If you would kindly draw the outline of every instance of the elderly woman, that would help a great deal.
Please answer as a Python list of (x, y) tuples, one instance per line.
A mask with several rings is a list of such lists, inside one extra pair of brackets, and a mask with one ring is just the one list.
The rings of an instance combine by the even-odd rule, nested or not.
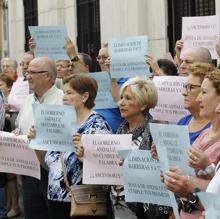
[[(219, 162), (220, 158), (220, 137), (219, 133), (220, 123), (220, 118), (218, 112), (216, 112), (216, 107), (218, 106), (220, 99), (220, 70), (214, 70), (207, 75), (202, 83), (201, 87), (201, 91), (197, 99), (200, 105), (200, 116), (205, 118), (211, 122), (211, 127), (202, 132), (198, 138), (195, 141), (189, 151), (189, 162), (192, 167), (194, 167), (197, 175), (196, 177), (191, 177), (186, 175), (181, 169), (177, 167), (173, 167), (167, 172), (165, 174), (164, 182), (168, 189), (174, 192), (178, 195), (182, 197), (188, 198), (188, 202), (183, 202), (184, 211), (181, 212), (181, 219), (190, 218), (194, 219), (199, 218), (201, 212), (197, 211), (194, 205), (197, 200), (192, 200), (194, 190), (200, 190), (205, 191), (209, 181), (208, 179), (205, 179), (207, 175), (213, 167), (209, 165), (208, 168), (202, 166), (205, 164), (200, 163), (200, 152), (203, 150), (211, 162), (215, 165)], [(202, 171), (198, 168), (200, 164), (202, 167)], [(186, 206), (189, 206), (187, 211)]]
[[(0, 77), (0, 90), (2, 91), (3, 95), (5, 98), (4, 107), (5, 105), (5, 122), (3, 131), (5, 131), (10, 132), (15, 129), (15, 120), (18, 114), (17, 112), (11, 112), (9, 111), (9, 107), (7, 103), (7, 99), (10, 93), (12, 86), (14, 82), (11, 77), (5, 74), (1, 74)], [(5, 189), (6, 189), (7, 201), (7, 206), (8, 210), (7, 217), (14, 217), (20, 214), (20, 209), (18, 199), (19, 199), (19, 195), (17, 183), (17, 178), (15, 174), (7, 174), (7, 183)]]
[[(103, 133), (111, 133), (111, 129), (105, 120), (97, 113), (92, 110), (98, 89), (96, 81), (92, 78), (88, 76), (80, 75), (72, 75), (63, 81), (64, 84), (63, 89), (64, 93), (63, 102), (64, 105), (69, 105), (75, 107), (77, 118), (78, 134), (74, 135), (73, 139), (79, 138), (80, 134)], [(53, 151), (42, 154), (38, 154), (39, 159), (42, 165), (49, 171), (48, 178), (48, 188), (49, 210), (49, 214), (51, 219), (66, 219), (70, 218), (70, 197), (64, 181), (64, 177), (61, 164), (61, 159), (62, 153), (57, 151)], [(66, 166), (66, 174), (70, 185), (78, 185), (82, 183), (82, 165), (81, 161), (76, 158), (76, 153), (72, 152), (63, 153), (64, 162)], [(32, 128), (27, 136), (30, 138), (34, 138), (35, 134), (35, 130)], [(44, 160), (40, 158), (43, 155)], [(79, 217), (82, 218), (90, 218), (88, 217)]]
[[(150, 150), (152, 139), (149, 128), (149, 122), (152, 122), (152, 117), (149, 112), (150, 109), (155, 107), (157, 103), (157, 91), (155, 86), (152, 81), (146, 78), (136, 77), (125, 82), (121, 88), (120, 93), (121, 98), (119, 102), (119, 106), (121, 115), (125, 120), (117, 130), (117, 134), (132, 134), (132, 140), (133, 146), (138, 148), (142, 150)], [(143, 204), (137, 203), (125, 203), (124, 198), (123, 190), (123, 186), (114, 186), (112, 190), (112, 197), (114, 208), (115, 218), (130, 218), (128, 219), (137, 218), (167, 218), (168, 216), (167, 208), (165, 207), (158, 208), (158, 206), (154, 205)], [(146, 211), (145, 212), (144, 208), (149, 210)]]
[[(214, 70), (214, 68), (211, 64), (205, 63), (200, 63), (198, 64), (193, 64), (189, 66), (189, 76), (187, 77), (187, 81), (184, 85), (184, 89), (182, 93), (182, 94), (184, 98), (184, 106), (190, 113), (191, 114), (187, 115), (180, 119), (180, 120), (177, 125), (187, 125), (189, 130), (190, 143), (191, 145), (200, 134), (201, 132), (210, 127), (210, 122), (205, 118), (201, 116), (200, 115), (200, 108), (199, 103), (196, 99), (200, 92), (202, 82), (207, 73), (213, 70)], [(153, 144), (151, 148), (151, 154), (154, 159), (158, 159), (158, 157), (155, 144)]]
[(201, 116), (200, 115), (200, 108), (199, 103), (196, 99), (200, 92), (202, 82), (207, 73), (215, 69), (214, 68), (211, 64), (204, 63), (200, 63), (198, 64), (193, 64), (189, 66), (189, 76), (187, 77), (187, 81), (184, 87), (183, 95), (184, 99), (184, 103), (185, 109), (187, 109), (190, 113), (190, 114), (182, 118), (178, 123), (180, 125), (188, 125), (189, 130), (190, 144), (192, 144), (202, 131), (209, 127), (210, 127), (210, 122), (205, 118)]

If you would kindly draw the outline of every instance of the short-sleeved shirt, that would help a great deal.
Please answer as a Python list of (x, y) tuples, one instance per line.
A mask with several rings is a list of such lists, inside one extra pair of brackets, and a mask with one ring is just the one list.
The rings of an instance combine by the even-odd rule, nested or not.
[[(196, 132), (191, 132), (189, 133), (190, 141), (191, 146), (196, 139), (203, 131), (211, 126), (211, 123), (206, 124), (202, 129), (201, 129)], [(188, 125), (192, 118), (192, 117), (191, 113), (190, 115), (188, 115), (184, 117), (179, 120), (178, 125)]]
[[(51, 152), (47, 152), (45, 157), (45, 161), (47, 165), (49, 170), (48, 181), (48, 198), (49, 200), (66, 202), (70, 202), (70, 198), (65, 184), (64, 179), (61, 162), (61, 158), (62, 152), (53, 151)], [(81, 134), (92, 134), (96, 133), (103, 134), (111, 133), (111, 129), (107, 122), (97, 113), (93, 111), (91, 115), (87, 119), (78, 129), (77, 132)], [(63, 154), (64, 162), (66, 166), (66, 172), (68, 181), (70, 185), (74, 185), (81, 184), (82, 178), (82, 164), (77, 158), (74, 152), (64, 152)]]

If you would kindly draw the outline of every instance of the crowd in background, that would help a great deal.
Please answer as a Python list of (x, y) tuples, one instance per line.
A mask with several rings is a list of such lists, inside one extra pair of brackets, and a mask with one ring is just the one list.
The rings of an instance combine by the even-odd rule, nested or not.
[[(92, 68), (92, 58), (83, 52), (77, 53), (74, 45), (70, 39), (66, 40), (65, 48), (69, 59), (53, 61), (47, 57), (34, 57), (35, 44), (34, 39), (30, 39), (29, 43), (30, 51), (24, 53), (20, 64), (22, 80), (28, 80), (30, 93), (19, 113), (11, 110), (11, 106), (6, 102), (13, 84), (18, 78), (17, 70), (18, 66), (17, 61), (11, 58), (2, 58), (1, 63), (0, 86), (0, 130), (27, 135), (29, 139), (35, 138), (36, 134), (32, 109), (32, 104), (48, 104), (69, 105), (75, 107), (77, 119), (77, 132), (73, 134), (73, 142), (77, 152), (41, 151), (35, 151), (41, 165), (41, 180), (26, 176), (19, 176), (9, 173), (2, 173), (1, 179), (5, 179), (0, 191), (0, 218), (14, 217), (20, 214), (23, 208), (25, 219), (70, 219), (70, 198), (65, 183), (61, 160), (64, 159), (67, 171), (67, 175), (70, 185), (82, 185), (82, 172), (84, 149), (81, 139), (81, 134), (132, 134), (132, 146), (141, 150), (150, 150), (153, 158), (158, 159), (156, 146), (153, 142), (149, 127), (149, 122), (153, 122), (154, 118), (150, 114), (149, 110), (155, 107), (158, 101), (157, 90), (152, 80), (146, 77), (122, 78), (117, 79), (112, 78), (109, 66), (111, 62), (108, 50), (108, 44), (103, 45), (96, 57), (102, 71), (108, 71), (111, 93), (114, 100), (118, 104), (118, 108), (114, 108), (94, 110), (95, 100), (98, 90), (97, 82), (90, 77), (79, 73), (89, 73)], [(187, 125), (189, 129), (190, 146), (188, 151), (189, 159), (188, 165), (195, 169), (196, 176), (194, 177), (188, 175), (178, 167), (170, 167), (169, 171), (161, 173), (161, 180), (169, 190), (175, 193), (180, 212), (181, 218), (202, 218), (203, 207), (195, 193), (195, 189), (216, 193), (220, 191), (218, 172), (218, 165), (220, 157), (220, 135), (219, 131), (220, 121), (220, 71), (212, 63), (210, 52), (205, 48), (200, 47), (188, 49), (180, 56), (184, 44), (183, 40), (176, 41), (174, 60), (164, 59), (155, 60), (150, 54), (146, 54), (146, 63), (150, 66), (151, 76), (184, 76), (188, 78), (182, 92), (185, 108), (191, 113), (179, 121), (178, 125)], [(123, 185), (107, 187), (106, 192), (109, 198), (107, 202), (108, 208), (108, 216), (98, 218), (140, 219), (154, 218), (163, 219), (174, 218), (172, 208), (148, 203), (126, 203)], [(19, 206), (19, 192), (18, 185), (22, 187), (23, 206)], [(196, 200), (191, 200), (188, 195), (193, 194)], [(220, 42), (217, 42), (216, 48), (219, 55), (218, 49)], [(80, 218), (90, 218), (88, 217), (76, 217)]]

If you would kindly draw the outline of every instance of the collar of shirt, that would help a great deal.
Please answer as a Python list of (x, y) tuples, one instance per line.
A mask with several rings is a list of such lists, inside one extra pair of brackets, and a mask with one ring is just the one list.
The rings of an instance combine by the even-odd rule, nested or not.
[(50, 97), (52, 93), (53, 94), (57, 88), (54, 84), (51, 88), (46, 91), (46, 93), (44, 93), (44, 94), (40, 99), (36, 96), (35, 92), (33, 95), (35, 103), (37, 102), (42, 103), (46, 101), (47, 97)]

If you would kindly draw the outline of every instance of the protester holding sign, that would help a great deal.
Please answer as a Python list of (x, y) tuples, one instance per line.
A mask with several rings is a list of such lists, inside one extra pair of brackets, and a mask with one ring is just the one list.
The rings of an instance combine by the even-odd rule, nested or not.
[(209, 72), (215, 69), (214, 68), (211, 64), (203, 63), (199, 63), (201, 64), (193, 64), (189, 66), (189, 76), (187, 77), (187, 81), (184, 86), (184, 90), (183, 90), (182, 94), (184, 98), (184, 103), (185, 109), (187, 109), (191, 114), (188, 115), (183, 117), (178, 123), (180, 125), (188, 125), (189, 131), (190, 140), (190, 144), (192, 144), (200, 134), (202, 131), (211, 126), (207, 119), (200, 116), (200, 108), (199, 103), (196, 99), (200, 92), (202, 82), (207, 74)]
[[(19, 134), (27, 135), (28, 132), (32, 125), (34, 125), (34, 119), (33, 115), (32, 104), (53, 104), (60, 105), (62, 104), (63, 92), (54, 85), (56, 78), (57, 73), (56, 68), (54, 61), (46, 57), (39, 57), (32, 60), (29, 64), (28, 69), (25, 75), (28, 82), (29, 86), (33, 93), (28, 96), (24, 104), (19, 113), (16, 121), (17, 123), (17, 129), (13, 131)], [(26, 176), (22, 176), (22, 187), (25, 219), (48, 219), (48, 204), (47, 197), (48, 173), (41, 167), (41, 179), (39, 180), (32, 177)]]
[[(115, 102), (119, 102), (118, 101), (120, 98), (119, 91), (120, 93), (120, 88), (123, 84), (128, 78), (121, 77), (119, 78), (112, 78), (111, 75), (109, 65), (110, 67), (110, 61), (108, 44), (104, 44), (102, 48), (99, 51), (97, 58), (97, 62), (98, 62), (102, 72), (106, 71), (109, 73), (110, 87), (112, 97)], [(118, 108), (115, 108), (111, 107), (113, 108), (98, 109), (97, 112), (99, 112), (108, 122), (112, 129), (113, 133), (116, 133), (117, 130), (120, 125), (123, 121), (123, 119), (121, 116)]]
[[(155, 107), (157, 103), (157, 91), (155, 86), (153, 82), (146, 78), (137, 77), (130, 79), (122, 85), (120, 92), (120, 97), (119, 106), (121, 115), (125, 120), (117, 130), (117, 134), (132, 134), (132, 138), (133, 146), (142, 150), (149, 150), (152, 143), (152, 139), (149, 127), (149, 123), (153, 119), (149, 112), (150, 109)], [(114, 205), (115, 217), (126, 218), (168, 218), (168, 208), (160, 206), (160, 207), (154, 205), (133, 203), (125, 203), (124, 197), (123, 186), (115, 186), (112, 190), (112, 200)], [(146, 211), (143, 209), (147, 209)]]
[(179, 72), (178, 70), (179, 75), (183, 76), (187, 76), (189, 74), (188, 69), (190, 64), (201, 63), (207, 63), (211, 64), (212, 62), (211, 54), (210, 53), (208, 49), (201, 47), (197, 47), (193, 48), (189, 48), (184, 51), (182, 55), (181, 60), (182, 61), (180, 66), (179, 67)]
[(85, 58), (91, 59), (91, 57), (87, 54), (83, 53), (77, 54), (76, 49), (73, 43), (69, 37), (67, 37), (66, 40), (65, 44), (66, 52), (70, 59), (72, 64), (71, 66), (72, 70), (71, 68), (72, 73), (76, 74), (77, 73), (88, 73), (90, 70), (90, 64), (88, 62), (90, 62), (92, 63), (92, 60), (90, 60), (86, 63), (84, 59), (84, 56), (88, 56)]
[[(76, 145), (76, 153), (72, 152), (64, 152), (64, 153), (57, 151), (47, 152), (44, 158), (44, 160), (40, 160), (41, 164), (49, 170), (48, 179), (49, 181), (48, 190), (49, 210), (51, 219), (59, 219), (63, 218), (67, 219), (70, 218), (70, 197), (66, 186), (64, 180), (63, 172), (61, 162), (61, 156), (63, 156), (66, 167), (66, 171), (67, 177), (70, 185), (77, 185), (82, 184), (82, 165), (81, 160), (77, 159), (76, 154), (80, 153), (82, 149), (80, 144), (81, 140), (81, 134), (105, 133), (111, 133), (111, 129), (105, 120), (97, 113), (92, 110), (97, 92), (98, 87), (96, 81), (92, 78), (87, 76), (81, 75), (72, 75), (63, 81), (64, 85), (63, 88), (64, 92), (63, 103), (65, 105), (69, 105), (75, 107), (77, 118), (77, 123), (78, 133), (73, 135), (73, 140)], [(29, 138), (35, 138), (35, 131), (33, 127), (28, 134)], [(83, 218), (89, 218), (88, 216)]]
[[(7, 174), (7, 183), (5, 187), (6, 192), (7, 196), (7, 205), (9, 209), (8, 216), (9, 217), (18, 215), (20, 212), (18, 201), (19, 196), (17, 182), (17, 178), (15, 174)], [(6, 131), (10, 132), (15, 129), (15, 120), (17, 116), (18, 112), (10, 112), (10, 107), (9, 105), (5, 103), (5, 107), (6, 111), (5, 120), (4, 131)], [(3, 93), (6, 99), (7, 100), (13, 84), (14, 83), (12, 79), (8, 76), (4, 74), (0, 74), (0, 89)]]
[(146, 63), (150, 65), (150, 72), (151, 72), (153, 76), (163, 76), (167, 75), (174, 76), (178, 76), (177, 72), (177, 68), (176, 66), (171, 60), (167, 59), (161, 59), (155, 60), (150, 54), (146, 55)]
[[(197, 99), (200, 105), (200, 116), (205, 118), (211, 122), (211, 127), (202, 132), (198, 138), (195, 141), (192, 146), (194, 150), (190, 151), (189, 155), (191, 159), (191, 163), (196, 167), (197, 163), (200, 162), (199, 157), (197, 157), (198, 150), (204, 151), (207, 155), (213, 165), (210, 166), (202, 172), (196, 168), (197, 177), (190, 177), (185, 174), (181, 169), (172, 167), (165, 175), (165, 184), (169, 190), (173, 191), (178, 195), (182, 197), (190, 197), (187, 194), (194, 192), (195, 189), (198, 188), (204, 192), (209, 182), (210, 181), (200, 178), (208, 171), (215, 165), (219, 162), (220, 158), (220, 137), (219, 133), (220, 123), (220, 118), (216, 109), (219, 103), (220, 99), (220, 70), (214, 70), (207, 75), (202, 83), (201, 87), (201, 91)], [(188, 218), (194, 219), (199, 218), (201, 212), (197, 211), (195, 207), (191, 205), (188, 209), (184, 208), (184, 210), (188, 212), (181, 211), (181, 215), (183, 219)], [(192, 201), (188, 199), (189, 202)]]
[(184, 76), (188, 75), (189, 74), (188, 69), (190, 64), (201, 63), (207, 63), (212, 64), (212, 60), (211, 55), (208, 49), (201, 47), (188, 48), (181, 54), (182, 49), (184, 45), (184, 41), (182, 40), (178, 40), (176, 41), (175, 50), (176, 54), (175, 59), (174, 59), (178, 67), (178, 71), (179, 75)]

